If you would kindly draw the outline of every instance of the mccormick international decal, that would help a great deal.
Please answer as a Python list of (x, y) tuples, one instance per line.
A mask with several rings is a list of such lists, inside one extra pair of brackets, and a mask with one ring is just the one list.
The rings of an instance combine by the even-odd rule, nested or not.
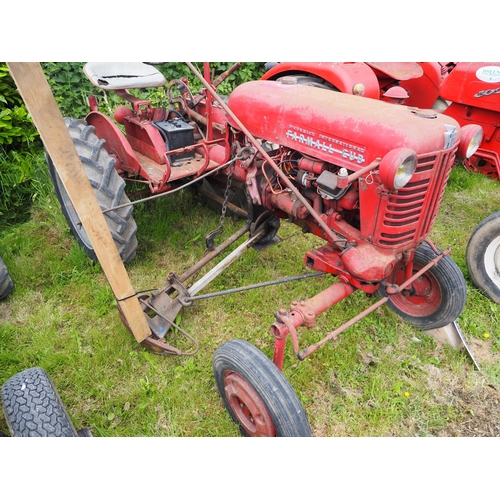
[(476, 77), (480, 80), (487, 83), (496, 83), (500, 82), (500, 66), (486, 66), (479, 68), (476, 72)]
[(366, 161), (364, 155), (366, 148), (361, 146), (357, 146), (335, 138), (330, 137), (324, 134), (307, 130), (301, 127), (289, 124), (286, 134), (287, 138), (305, 145), (317, 150), (322, 151), (331, 155), (339, 155), (344, 159), (349, 160), (358, 164), (362, 164)]

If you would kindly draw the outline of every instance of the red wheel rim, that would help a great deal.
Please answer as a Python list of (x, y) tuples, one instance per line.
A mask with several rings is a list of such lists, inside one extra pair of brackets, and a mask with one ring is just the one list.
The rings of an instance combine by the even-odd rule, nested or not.
[(264, 403), (260, 397), (250, 384), (242, 377), (237, 373), (228, 371), (224, 375), (224, 387), (227, 400), (231, 409), (239, 422), (245, 430), (248, 435), (254, 437), (272, 437), (276, 436), (275, 428), (271, 417)]
[(498, 172), (496, 166), (490, 162), (483, 159), (477, 156), (473, 156), (467, 160), (463, 160), (463, 165), (470, 171), (476, 173), (480, 173), (486, 176), (491, 178), (498, 179)]
[[(418, 317), (426, 317), (432, 314), (438, 310), (442, 302), (442, 292), (438, 281), (430, 271), (427, 271), (410, 285), (410, 289), (401, 292), (392, 296), (391, 301), (396, 308), (407, 315)], [(404, 270), (400, 268), (396, 270), (394, 277), (396, 285), (404, 282)], [(414, 263), (414, 273), (423, 267)]]

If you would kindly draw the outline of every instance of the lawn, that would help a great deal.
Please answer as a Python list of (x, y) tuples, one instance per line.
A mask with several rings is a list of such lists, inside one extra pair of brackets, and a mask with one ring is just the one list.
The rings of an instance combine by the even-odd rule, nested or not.
[[(195, 306), (183, 309), (177, 323), (200, 343), (195, 356), (179, 357), (162, 356), (143, 349), (121, 323), (113, 295), (99, 265), (94, 265), (74, 241), (50, 186), (35, 201), (29, 221), (0, 229), (0, 252), (16, 285), (13, 293), (0, 304), (0, 385), (20, 370), (35, 366), (43, 367), (50, 375), (77, 429), (89, 426), (94, 436), (154, 436), (159, 437), (240, 436), (239, 430), (226, 411), (217, 390), (212, 370), (212, 355), (225, 341), (235, 338), (247, 339), (270, 357), (274, 349), (270, 329), (276, 310), (289, 307), (291, 301), (311, 297), (335, 281), (328, 275), (200, 301)], [(467, 278), (468, 296), (466, 306), (458, 321), (481, 372), (476, 370), (466, 351), (437, 343), (434, 338), (408, 324), (383, 306), (300, 363), (288, 343), (283, 371), (298, 396), (308, 416), (314, 436), (500, 436), (500, 364), (499, 305), (492, 302), (473, 286), (466, 271), (465, 249), (472, 230), (483, 218), (500, 208), (500, 184), (494, 180), (469, 172), (459, 165), (453, 170), (431, 238), (440, 248), (453, 247), (452, 256)], [(203, 197), (190, 189), (134, 207), (139, 247), (135, 259), (126, 267), (134, 287), (137, 291), (163, 287), (170, 272), (182, 273), (204, 254), (205, 235), (218, 226), (220, 214), (206, 206)], [(303, 263), (304, 252), (322, 245), (322, 241), (283, 220), (279, 234), (283, 241), (261, 252), (249, 251), (202, 292), (206, 293), (308, 273)], [(300, 329), (299, 342), (302, 348), (314, 343), (376, 301), (358, 291), (321, 316), (312, 330)], [(227, 216), (224, 231), (226, 237), (242, 225), (243, 221)], [(170, 343), (190, 348), (189, 342), (175, 334)], [(40, 184), (51, 184), (43, 166), (39, 168)], [(0, 415), (0, 432), (9, 433), (5, 419)]]

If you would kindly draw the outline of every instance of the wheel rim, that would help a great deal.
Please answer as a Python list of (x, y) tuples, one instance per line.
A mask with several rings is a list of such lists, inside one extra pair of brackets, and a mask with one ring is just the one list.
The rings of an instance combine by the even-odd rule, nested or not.
[(493, 282), (496, 286), (500, 288), (500, 236), (497, 236), (487, 247), (484, 256), (484, 264), (485, 270), (488, 276)]
[(498, 172), (496, 166), (490, 162), (478, 156), (475, 155), (468, 159), (469, 160), (464, 160), (463, 165), (469, 170), (475, 173), (480, 173), (486, 176), (491, 178), (498, 179)]
[(237, 373), (228, 371), (224, 375), (224, 388), (228, 403), (232, 411), (241, 425), (249, 436), (256, 437), (272, 437), (276, 436), (276, 430), (271, 416), (261, 398), (249, 383)]
[[(428, 271), (418, 278), (410, 285), (410, 289), (401, 292), (391, 296), (391, 300), (395, 306), (404, 313), (413, 316), (420, 317), (426, 317), (437, 311), (442, 301), (442, 292), (439, 283), (430, 271)], [(404, 273), (403, 269), (398, 269), (395, 274), (395, 281), (398, 285), (404, 282)], [(414, 263), (414, 272), (417, 272), (423, 266), (419, 266)]]

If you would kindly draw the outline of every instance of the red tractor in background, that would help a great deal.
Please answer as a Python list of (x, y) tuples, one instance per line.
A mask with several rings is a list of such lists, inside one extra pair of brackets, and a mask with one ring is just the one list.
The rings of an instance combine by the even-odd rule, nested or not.
[(463, 126), (470, 124), (478, 124), (483, 127), (484, 135), (480, 146), (475, 155), (463, 162), (467, 169), (498, 179), (500, 174), (500, 63), (477, 62), (473, 63), (404, 62), (394, 63), (309, 63), (287, 62), (278, 64), (268, 63), (268, 70), (262, 78), (266, 80), (278, 80), (285, 76), (296, 76), (297, 82), (347, 93), (423, 109), (434, 109), (454, 118)]
[[(270, 330), (275, 342), (273, 361), (245, 340), (235, 339), (217, 348), (213, 360), (214, 378), (226, 408), (246, 436), (306, 436), (312, 434), (305, 413), (295, 393), (282, 373), (286, 338), (290, 338), (298, 360), (302, 360), (384, 303), (412, 324), (425, 330), (444, 326), (454, 321), (465, 306), (466, 286), (461, 271), (448, 254), (451, 250), (441, 251), (428, 241), (452, 165), (473, 155), (482, 139), (482, 128), (472, 123), (462, 128), (456, 120), (436, 111), (388, 104), (377, 99), (366, 99), (309, 85), (298, 85), (297, 78), (248, 82), (237, 87), (227, 99), (217, 95), (216, 87), (239, 63), (212, 82), (208, 63), (202, 75), (192, 63), (186, 63), (204, 86), (199, 92), (193, 92), (185, 75), (169, 83), (164, 107), (154, 108), (151, 103), (133, 96), (128, 89), (165, 85), (165, 79), (152, 65), (139, 63), (88, 63), (83, 70), (95, 86), (115, 92), (129, 104), (115, 109), (114, 119), (98, 111), (95, 98), (90, 98), (91, 110), (85, 119), (66, 119), (68, 129), (124, 262), (133, 259), (137, 242), (132, 206), (124, 190), (125, 182), (141, 182), (153, 197), (204, 183), (214, 189), (206, 191), (222, 205), (222, 214), (231, 205), (230, 192), (243, 193), (247, 204), (233, 208), (246, 218), (244, 227), (215, 247), (218, 230), (207, 236), (207, 255), (180, 275), (170, 272), (164, 289), (138, 297), (152, 332), (142, 345), (163, 354), (186, 355), (169, 342), (169, 332), (174, 329), (192, 338), (174, 322), (180, 310), (193, 304), (199, 292), (244, 252), (251, 248), (261, 251), (276, 242), (281, 220), (285, 219), (318, 237), (324, 246), (307, 251), (303, 262), (309, 269), (336, 277), (336, 282), (312, 298), (278, 310)], [(319, 315), (357, 290), (379, 298), (371, 306), (309, 347), (299, 348), (299, 326), (312, 327)], [(96, 258), (49, 156), (47, 158), (55, 190), (73, 232), (90, 256)], [(187, 289), (186, 281), (246, 234), (248, 238)]]

